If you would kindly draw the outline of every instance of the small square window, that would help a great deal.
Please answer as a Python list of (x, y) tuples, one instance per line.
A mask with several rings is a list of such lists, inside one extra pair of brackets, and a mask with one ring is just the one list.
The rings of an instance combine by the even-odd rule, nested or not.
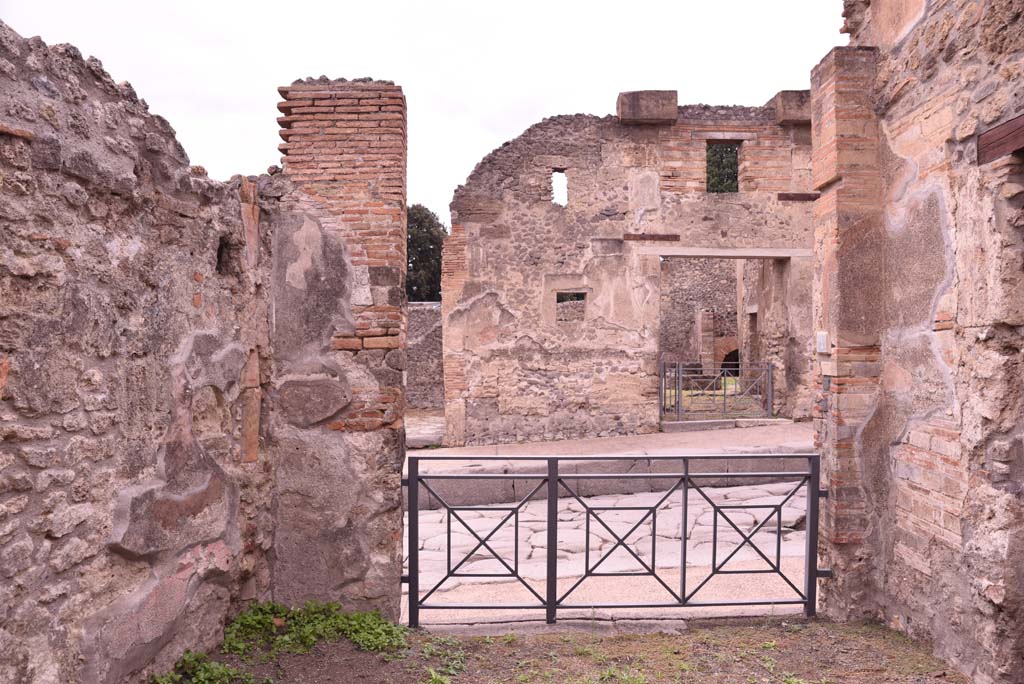
[(551, 178), (552, 190), (552, 202), (557, 205), (564, 207), (568, 204), (568, 183), (565, 170), (552, 170)]
[(708, 142), (706, 156), (706, 188), (708, 193), (729, 193), (738, 192), (738, 160), (739, 142)]
[(580, 292), (557, 292), (555, 304), (555, 317), (557, 322), (564, 322), (583, 321), (585, 317), (586, 299), (586, 293)]

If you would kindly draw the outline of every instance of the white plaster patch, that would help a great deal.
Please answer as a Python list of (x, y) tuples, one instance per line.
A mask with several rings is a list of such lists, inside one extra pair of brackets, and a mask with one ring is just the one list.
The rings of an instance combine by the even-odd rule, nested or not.
[(357, 266), (353, 265), (353, 288), (350, 302), (354, 305), (372, 305), (373, 303), (369, 277), (369, 271), (367, 266), (363, 265)]
[(302, 225), (293, 235), (292, 240), (298, 249), (298, 258), (288, 265), (285, 276), (286, 284), (301, 290), (306, 290), (306, 274), (314, 267), (317, 255), (322, 254), (322, 244), (323, 238), (320, 228), (314, 220), (305, 216)]
[(647, 170), (632, 170), (630, 174), (629, 189), (629, 200), (630, 210), (636, 213), (637, 224), (641, 222), (646, 212), (659, 210), (661, 200), (659, 182), (659, 175), (657, 171)]
[(130, 261), (139, 253), (142, 248), (142, 241), (137, 237), (134, 236), (130, 238), (118, 237), (114, 238), (106, 243), (106, 248), (111, 262), (115, 265), (126, 260)]

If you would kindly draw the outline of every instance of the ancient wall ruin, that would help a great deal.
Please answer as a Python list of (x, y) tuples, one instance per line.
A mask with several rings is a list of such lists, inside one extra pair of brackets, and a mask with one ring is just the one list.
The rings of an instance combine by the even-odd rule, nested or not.
[(187, 648), (211, 648), (219, 641), (223, 622), (244, 600), (273, 598), (290, 603), (313, 597), (397, 615), (401, 551), (402, 372), (404, 368), (405, 108), (400, 88), (384, 82), (302, 82), (282, 89), (284, 170), (218, 183), (190, 164), (167, 121), (151, 114), (129, 85), (115, 83), (95, 58), (83, 59), (74, 47), (26, 40), (0, 23), (0, 494), (0, 680), (14, 683), (143, 681), (153, 669), (166, 669)]
[[(659, 359), (697, 365), (701, 363), (702, 351), (712, 353), (712, 365), (719, 368), (725, 354), (737, 348), (736, 321), (736, 305), (737, 301), (735, 268), (731, 262), (720, 259), (701, 259), (667, 258), (661, 261), (660, 281), (661, 285), (659, 352)], [(711, 311), (713, 324), (710, 328), (710, 351), (700, 337), (698, 324), (701, 311)]]
[(847, 0), (845, 20), (852, 46), (833, 50), (812, 72), (814, 161), (816, 256), (815, 327), (827, 336), (828, 349), (817, 358), (821, 376), (816, 423), (831, 494), (825, 510), (826, 561), (836, 576), (823, 584), (826, 610), (838, 617), (880, 616), (913, 636), (933, 640), (937, 652), (980, 683), (1024, 681), (1024, 629), (1024, 468), (1022, 378), (1024, 315), (1024, 158), (1011, 147), (989, 161), (979, 159), (979, 133), (1024, 114), (1024, 7), (1016, 0)]
[(741, 357), (754, 366), (772, 365), (773, 386), (783, 390), (773, 394), (773, 413), (797, 419), (809, 419), (812, 413), (816, 369), (811, 349), (812, 339), (812, 310), (804, 284), (813, 280), (813, 264), (810, 259), (775, 260), (754, 259), (736, 261), (737, 297), (735, 326)]
[(442, 360), (443, 352), (441, 309), (441, 302), (409, 302), (408, 307), (408, 361), (406, 375), (406, 401), (409, 408), (433, 410), (444, 410), (444, 384)]
[[(453, 198), (453, 230), (444, 247), (443, 292), (446, 444), (522, 441), (657, 431), (657, 376), (662, 292), (660, 256), (680, 256), (680, 250), (754, 248), (796, 250), (809, 256), (811, 244), (810, 141), (806, 93), (784, 92), (764, 107), (676, 106), (674, 93), (650, 92), (621, 95), (619, 117), (564, 116), (547, 119), (484, 158)], [(705, 193), (707, 145), (724, 141), (739, 142), (739, 193)], [(552, 174), (564, 172), (569, 187), (566, 207), (553, 202)], [(810, 269), (793, 270), (793, 293), (810, 292)], [(558, 299), (583, 296), (572, 315), (561, 316)]]

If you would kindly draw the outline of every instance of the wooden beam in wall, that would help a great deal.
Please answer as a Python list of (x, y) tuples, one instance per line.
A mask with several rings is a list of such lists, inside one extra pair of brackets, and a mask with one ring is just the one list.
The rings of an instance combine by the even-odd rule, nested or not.
[(710, 248), (690, 247), (662, 244), (638, 245), (638, 253), (665, 256), (700, 258), (747, 259), (780, 259), (813, 257), (813, 249), (785, 248)]
[(1024, 150), (1024, 115), (1020, 115), (1002, 124), (980, 134), (978, 138), (977, 153), (977, 164), (985, 164), (1006, 155)]
[(673, 241), (677, 242), (681, 239), (680, 235), (676, 234), (650, 233), (625, 233), (622, 239), (629, 241)]
[(807, 192), (803, 193), (799, 192), (779, 192), (777, 195), (777, 200), (782, 201), (807, 202), (817, 200), (821, 193), (816, 192)]

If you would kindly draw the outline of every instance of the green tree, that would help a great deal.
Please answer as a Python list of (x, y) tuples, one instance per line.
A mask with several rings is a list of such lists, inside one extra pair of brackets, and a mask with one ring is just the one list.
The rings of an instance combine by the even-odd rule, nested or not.
[(738, 144), (733, 143), (725, 144), (707, 144), (707, 192), (716, 193), (738, 192)]
[(415, 204), (408, 207), (407, 270), (406, 288), (409, 301), (440, 301), (441, 289), (441, 265), (443, 240), (447, 235), (446, 229), (436, 214), (421, 204)]

